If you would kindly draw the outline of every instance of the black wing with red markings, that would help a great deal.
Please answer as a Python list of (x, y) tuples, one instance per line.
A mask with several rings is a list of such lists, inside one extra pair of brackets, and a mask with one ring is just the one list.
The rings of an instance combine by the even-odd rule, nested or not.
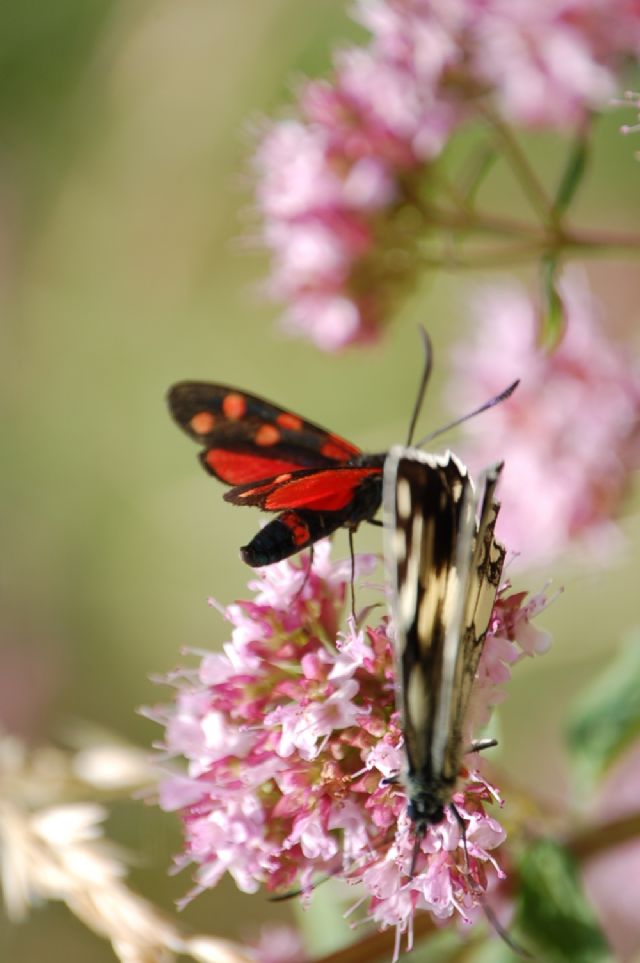
[(203, 382), (182, 382), (171, 387), (168, 398), (170, 411), (181, 428), (195, 441), (203, 445), (202, 463), (206, 469), (228, 485), (241, 485), (274, 477), (284, 472), (306, 468), (317, 469), (345, 463), (361, 454), (360, 449), (338, 436), (292, 413), (237, 388)]
[(167, 399), (173, 418), (191, 438), (204, 447), (199, 457), (205, 470), (233, 488), (224, 497), (233, 504), (250, 505), (281, 514), (261, 530), (249, 544), (241, 549), (243, 559), (252, 566), (266, 565), (290, 556), (341, 527), (355, 529), (361, 520), (373, 518), (381, 503), (383, 455), (364, 455), (356, 446), (295, 414), (239, 389), (205, 382), (183, 382), (172, 386)]

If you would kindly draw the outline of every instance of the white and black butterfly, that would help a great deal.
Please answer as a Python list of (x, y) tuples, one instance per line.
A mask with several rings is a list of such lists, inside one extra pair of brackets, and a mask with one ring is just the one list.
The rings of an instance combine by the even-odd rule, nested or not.
[[(392, 591), (392, 611), (395, 629), (397, 695), (408, 768), (404, 780), (409, 798), (408, 813), (416, 832), (415, 864), (420, 840), (429, 826), (442, 822), (449, 806), (463, 829), (461, 818), (452, 802), (463, 756), (471, 747), (464, 744), (464, 724), (473, 685), (502, 572), (505, 550), (493, 536), (499, 506), (494, 497), (502, 464), (486, 470), (478, 493), (465, 467), (452, 452), (433, 456), (412, 448), (395, 447), (389, 452), (384, 465), (383, 501), (385, 530), (385, 558)], [(495, 743), (487, 741), (472, 748), (484, 748)]]

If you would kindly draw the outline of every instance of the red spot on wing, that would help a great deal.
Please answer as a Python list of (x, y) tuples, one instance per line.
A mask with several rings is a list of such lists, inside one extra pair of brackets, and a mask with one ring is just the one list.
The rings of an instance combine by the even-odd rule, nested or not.
[(303, 420), (294, 414), (286, 412), (281, 412), (276, 418), (277, 424), (282, 428), (294, 431), (300, 431), (303, 426)]
[(305, 508), (320, 511), (337, 511), (347, 506), (352, 499), (356, 490), (365, 478), (381, 474), (382, 468), (363, 467), (350, 469), (321, 469), (310, 475), (283, 484), (265, 498), (264, 509), (271, 510)]
[(279, 430), (274, 425), (268, 424), (262, 424), (256, 433), (254, 439), (255, 443), (260, 446), (267, 447), (278, 443), (281, 437)]
[(346, 461), (361, 453), (359, 449), (338, 436), (330, 435), (322, 445), (320, 450), (323, 455), (328, 458), (339, 461)]
[(283, 513), (278, 520), (287, 527), (291, 533), (295, 545), (300, 547), (306, 544), (310, 538), (309, 528), (301, 517), (294, 511)]
[(213, 430), (215, 423), (215, 417), (210, 411), (200, 411), (193, 415), (190, 420), (190, 427), (196, 434), (205, 435)]
[(222, 409), (225, 415), (228, 419), (233, 421), (238, 420), (243, 417), (247, 409), (247, 403), (244, 396), (235, 392), (231, 392), (225, 396), (222, 402)]
[(206, 452), (205, 459), (209, 467), (221, 480), (231, 485), (240, 485), (270, 479), (275, 475), (281, 474), (300, 469), (300, 465), (289, 461), (263, 457), (258, 455), (233, 452), (225, 449), (211, 449)]

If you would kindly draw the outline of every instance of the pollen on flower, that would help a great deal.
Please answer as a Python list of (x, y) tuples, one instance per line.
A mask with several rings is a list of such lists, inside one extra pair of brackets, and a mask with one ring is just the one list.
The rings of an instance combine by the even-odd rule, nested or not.
[[(161, 806), (181, 814), (186, 848), (178, 863), (195, 865), (195, 893), (213, 886), (228, 872), (242, 891), (281, 893), (298, 888), (309, 896), (316, 880), (328, 875), (363, 884), (368, 900), (367, 915), (381, 926), (410, 930), (414, 911), (426, 909), (439, 919), (468, 914), (481, 899), (490, 874), (501, 873), (492, 852), (504, 840), (504, 831), (491, 811), (500, 795), (466, 760), (453, 801), (466, 827), (466, 856), (459, 822), (449, 811), (441, 825), (430, 827), (420, 842), (415, 872), (411, 874), (415, 837), (402, 784), (388, 781), (404, 768), (401, 728), (394, 698), (394, 655), (388, 619), (356, 629), (351, 619), (346, 632), (338, 632), (351, 562), (331, 562), (327, 543), (319, 543), (310, 574), (288, 561), (264, 569), (253, 584), (254, 597), (223, 609), (232, 633), (221, 653), (201, 656), (200, 667), (171, 673), (175, 702), (154, 714), (164, 724), (166, 753), (186, 763), (186, 770), (166, 777), (161, 788)], [(529, 618), (544, 603), (504, 591), (498, 596), (479, 671), (469, 724), (485, 721), (513, 662), (539, 648), (529, 637), (523, 647), (519, 639), (531, 629)], [(356, 573), (370, 572), (375, 559), (358, 555)]]

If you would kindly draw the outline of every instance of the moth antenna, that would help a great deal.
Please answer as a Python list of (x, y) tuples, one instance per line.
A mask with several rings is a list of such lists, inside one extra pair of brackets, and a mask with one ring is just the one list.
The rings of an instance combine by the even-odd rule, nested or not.
[(509, 398), (516, 389), (520, 382), (519, 378), (499, 394), (493, 397), (477, 408), (461, 417), (450, 422), (436, 430), (426, 435), (413, 446), (419, 448), (436, 437), (454, 428), (499, 404)]
[(423, 402), (425, 393), (431, 373), (433, 358), (433, 353), (431, 341), (425, 329), (422, 325), (418, 325), (418, 329), (422, 338), (423, 343), (424, 357), (423, 371), (411, 418), (408, 434), (407, 442), (407, 446), (411, 446), (413, 435)]

